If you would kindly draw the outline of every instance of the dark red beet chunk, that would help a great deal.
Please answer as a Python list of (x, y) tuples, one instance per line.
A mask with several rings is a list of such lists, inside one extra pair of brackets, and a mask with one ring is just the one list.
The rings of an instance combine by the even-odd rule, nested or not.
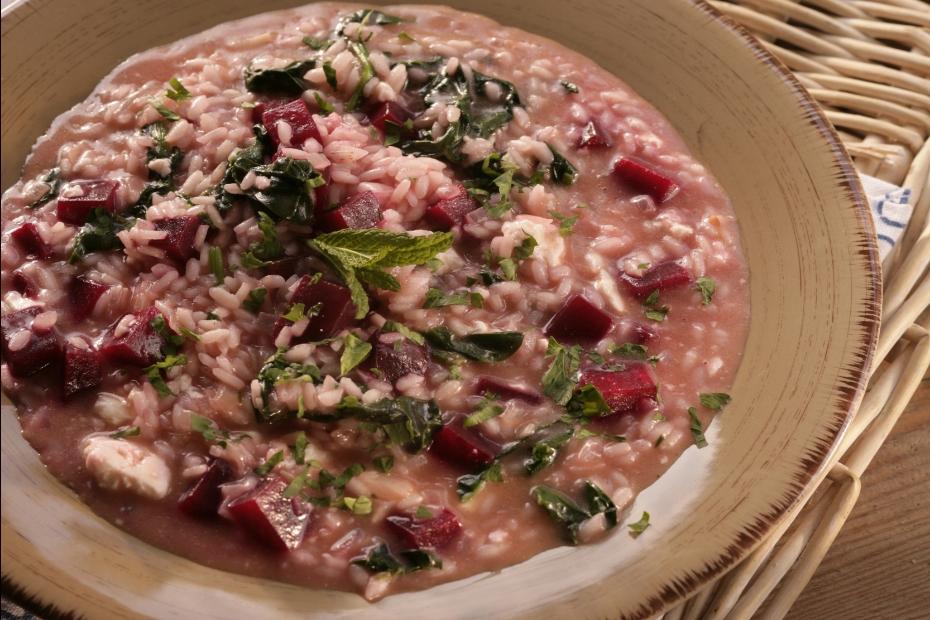
[[(351, 293), (347, 287), (331, 282), (321, 280), (311, 285), (312, 276), (303, 276), (290, 300), (290, 305), (303, 303), (306, 311), (317, 304), (322, 304), (320, 313), (310, 319), (308, 326), (301, 336), (295, 339), (295, 342), (314, 342), (335, 336), (338, 332), (355, 324), (355, 306), (351, 299)], [(280, 316), (272, 329), (272, 339), (275, 339), (283, 328), (292, 323)]]
[(259, 540), (280, 551), (287, 551), (295, 549), (299, 546), (303, 538), (309, 518), (309, 513), (297, 498), (288, 499), (282, 495), (288, 484), (281, 477), (273, 476), (266, 479), (257, 487), (232, 501), (228, 506), (229, 513), (237, 524)]
[[(116, 191), (119, 186), (118, 181), (108, 180), (97, 180), (87, 181), (83, 180), (69, 183), (62, 188), (57, 201), (57, 216), (60, 221), (77, 226), (81, 226), (85, 223), (90, 212), (94, 208), (103, 207), (110, 212), (116, 208)], [(75, 187), (79, 187), (83, 193), (77, 196), (69, 196)]]
[(470, 471), (487, 464), (494, 460), (496, 454), (476, 432), (457, 426), (446, 426), (438, 432), (429, 448), (429, 453), (436, 458), (454, 467)]
[(590, 121), (584, 128), (579, 141), (578, 148), (598, 148), (611, 146), (606, 136), (597, 125), (594, 121)]
[(673, 197), (680, 189), (675, 181), (636, 159), (626, 157), (622, 157), (614, 163), (614, 175), (625, 185), (639, 194), (649, 195), (657, 205)]
[(440, 548), (452, 540), (461, 531), (461, 525), (456, 515), (444, 507), (441, 512), (431, 517), (419, 517), (412, 511), (406, 511), (388, 516), (386, 520), (387, 528), (408, 548)]
[(335, 209), (317, 214), (317, 227), (325, 233), (348, 228), (353, 229), (365, 229), (375, 227), (382, 219), (382, 213), (376, 196), (369, 190), (345, 200)]
[(410, 112), (405, 109), (394, 101), (388, 101), (381, 105), (370, 118), (371, 125), (378, 129), (383, 134), (388, 134), (388, 129), (386, 123), (389, 121), (398, 126), (394, 129), (399, 129), (411, 116)]
[(177, 505), (178, 509), (190, 516), (202, 518), (207, 518), (215, 516), (223, 498), (222, 493), (219, 486), (232, 480), (234, 473), (230, 466), (223, 459), (211, 459), (206, 472), (179, 498)]
[(163, 249), (168, 257), (179, 263), (185, 263), (189, 259), (197, 254), (194, 245), (194, 240), (202, 221), (198, 216), (182, 216), (153, 221), (156, 230), (167, 232), (166, 238), (159, 240), (153, 240), (148, 244), (153, 247)]
[(379, 370), (383, 379), (393, 384), (402, 377), (408, 374), (425, 375), (428, 366), (429, 356), (426, 347), (418, 344), (406, 338), (401, 339), (400, 351), (395, 350), (395, 343), (387, 344), (380, 342), (380, 333), (376, 333), (371, 340), (373, 344), (373, 353), (370, 358), (371, 366)]
[(612, 327), (613, 321), (609, 315), (595, 306), (581, 295), (574, 295), (568, 301), (552, 318), (544, 329), (544, 335), (553, 337), (561, 344), (575, 344), (590, 345), (595, 344), (603, 338)]
[(71, 311), (71, 319), (74, 324), (79, 323), (92, 313), (99, 298), (111, 287), (81, 275), (72, 279), (68, 287), (69, 306)]
[(522, 400), (533, 405), (539, 405), (542, 401), (542, 396), (538, 393), (526, 389), (521, 386), (508, 383), (489, 377), (481, 377), (476, 386), (476, 394), (483, 395), (489, 392), (497, 396), (503, 401), (515, 399)]
[(624, 273), (619, 276), (630, 294), (640, 299), (644, 299), (657, 290), (661, 292), (687, 285), (692, 282), (692, 277), (690, 272), (675, 261), (667, 261), (652, 266), (643, 273), (642, 277), (637, 278)]
[(37, 257), (41, 259), (49, 259), (53, 254), (51, 247), (42, 239), (35, 224), (31, 223), (25, 223), (20, 227), (11, 232), (11, 238), (28, 256)]
[[(117, 320), (107, 331), (103, 336), (99, 351), (103, 356), (114, 362), (127, 364), (139, 367), (144, 367), (155, 363), (160, 356), (161, 350), (167, 343), (167, 339), (152, 328), (149, 322), (161, 314), (154, 306), (134, 313), (135, 320), (126, 332), (119, 337), (115, 336), (115, 330), (124, 317)], [(170, 334), (170, 329), (166, 324), (166, 328)]]
[(38, 296), (39, 290), (36, 284), (30, 277), (19, 271), (17, 271), (12, 274), (11, 283), (13, 290), (20, 294), (21, 296), (34, 299)]
[(312, 137), (321, 143), (321, 136), (305, 103), (300, 99), (296, 99), (275, 107), (266, 106), (262, 114), (262, 123), (268, 132), (276, 147), (281, 144), (277, 126), (278, 121), (283, 121), (291, 126), (291, 136), (289, 144), (299, 148), (305, 141)]
[(433, 227), (442, 230), (448, 231), (454, 226), (461, 225), (466, 215), (480, 207), (478, 201), (469, 197), (464, 187), (459, 186), (460, 194), (453, 198), (441, 200), (427, 210), (424, 216), (424, 220)]
[(332, 166), (328, 166), (318, 171), (324, 180), (324, 184), (314, 188), (315, 212), (317, 218), (326, 210), (329, 205), (327, 203), (329, 194)]
[(278, 260), (272, 261), (264, 267), (269, 275), (280, 275), (286, 279), (295, 273), (299, 259), (298, 257), (288, 257)]
[(101, 381), (101, 361), (100, 354), (93, 348), (81, 348), (67, 342), (64, 349), (64, 370), (63, 395), (65, 399), (82, 390), (99, 386)]
[(33, 332), (26, 345), (14, 351), (10, 350), (9, 346), (11, 341), (16, 334), (24, 330), (31, 330), (33, 321), (36, 316), (44, 311), (40, 306), (33, 306), (4, 315), (0, 319), (0, 343), (11, 373), (15, 376), (22, 377), (28, 376), (56, 362), (61, 357), (61, 348), (58, 337), (54, 329), (41, 332)]
[(579, 388), (590, 383), (600, 391), (613, 413), (627, 411), (635, 407), (641, 398), (654, 398), (656, 394), (656, 380), (648, 364), (643, 362), (626, 362), (624, 370), (616, 371), (611, 371), (596, 369), (586, 369), (581, 374)]

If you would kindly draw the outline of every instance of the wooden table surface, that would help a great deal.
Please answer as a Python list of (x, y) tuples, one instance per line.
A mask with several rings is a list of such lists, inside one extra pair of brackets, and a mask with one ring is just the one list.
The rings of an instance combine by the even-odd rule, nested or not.
[(862, 477), (862, 490), (852, 513), (811, 580), (788, 614), (788, 620), (930, 620), (930, 377), (925, 376), (900, 420)]

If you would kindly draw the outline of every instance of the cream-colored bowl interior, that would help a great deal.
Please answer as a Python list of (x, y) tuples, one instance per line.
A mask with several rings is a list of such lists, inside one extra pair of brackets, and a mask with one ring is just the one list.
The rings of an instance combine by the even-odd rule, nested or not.
[[(208, 569), (149, 547), (101, 521), (51, 478), (21, 436), (11, 407), (4, 406), (2, 422), (2, 569), (5, 589), (90, 618), (165, 617), (229, 618), (348, 617), (436, 618), (519, 617), (648, 617), (692, 593), (743, 558), (810, 488), (821, 472), (861, 395), (877, 332), (880, 284), (871, 224), (851, 166), (830, 126), (795, 80), (744, 33), (705, 5), (683, 0), (570, 0), (509, 3), (484, 0), (448, 3), (552, 39), (586, 55), (620, 77), (665, 114), (691, 148), (725, 186), (735, 204), (751, 275), (752, 321), (748, 344), (729, 406), (708, 431), (709, 449), (689, 449), (669, 473), (639, 497), (632, 513), (651, 512), (651, 526), (636, 540), (620, 530), (600, 545), (556, 549), (507, 570), (369, 604), (351, 594), (311, 591)], [(14, 184), (30, 146), (60, 112), (83, 99), (103, 76), (132, 53), (194, 33), (220, 22), (297, 3), (221, 0), (31, 0), (5, 12), (2, 21), (2, 188)]]

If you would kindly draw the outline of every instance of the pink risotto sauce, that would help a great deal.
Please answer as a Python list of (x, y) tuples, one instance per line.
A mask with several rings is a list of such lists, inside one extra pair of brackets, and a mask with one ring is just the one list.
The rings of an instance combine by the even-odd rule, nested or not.
[(24, 434), (52, 473), (102, 517), (145, 541), (212, 567), (313, 587), (354, 591), (371, 600), (514, 565), (558, 544), (582, 544), (648, 524), (630, 505), (687, 447), (706, 445), (702, 432), (729, 398), (749, 324), (748, 275), (732, 208), (723, 190), (656, 110), (592, 62), (547, 40), (446, 8), (398, 6), (375, 11), (358, 6), (324, 4), (248, 18), (130, 58), (39, 139), (19, 181), (2, 201), (2, 388), (16, 404)]

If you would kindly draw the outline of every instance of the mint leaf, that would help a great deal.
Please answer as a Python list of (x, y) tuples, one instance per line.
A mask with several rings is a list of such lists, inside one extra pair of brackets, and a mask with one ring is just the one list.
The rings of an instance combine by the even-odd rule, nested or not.
[(214, 428), (213, 423), (210, 419), (191, 413), (190, 418), (190, 428), (194, 431), (200, 433), (206, 441), (213, 441), (219, 438), (219, 434), (216, 428)]
[(699, 393), (699, 400), (701, 405), (708, 408), (716, 410), (720, 409), (729, 402), (731, 397), (725, 393)]
[(369, 355), (372, 349), (372, 345), (358, 337), (356, 333), (352, 332), (347, 335), (344, 340), (344, 349), (340, 361), (340, 374), (345, 375), (364, 361)]
[(552, 363), (542, 378), (542, 386), (544, 394), (563, 406), (567, 404), (571, 398), (575, 388), (575, 383), (572, 379), (568, 367), (568, 349), (557, 342), (554, 338), (550, 337), (548, 343), (546, 357), (555, 355)]
[(469, 294), (465, 293), (459, 293), (446, 296), (438, 289), (432, 288), (427, 291), (425, 296), (424, 309), (436, 308), (454, 305), (471, 305), (471, 300)]
[(307, 465), (291, 482), (282, 493), (283, 497), (289, 499), (295, 497), (303, 488), (307, 483), (306, 478), (312, 466)]
[(399, 333), (408, 339), (416, 343), (421, 345), (425, 344), (425, 339), (421, 334), (408, 328), (402, 324), (392, 321), (386, 321), (381, 330), (384, 332), (394, 332)]

